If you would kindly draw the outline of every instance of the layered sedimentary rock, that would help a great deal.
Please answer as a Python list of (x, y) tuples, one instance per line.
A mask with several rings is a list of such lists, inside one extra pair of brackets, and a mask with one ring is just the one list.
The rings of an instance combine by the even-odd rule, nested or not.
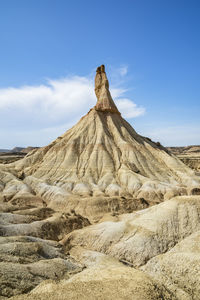
[(130, 264), (135, 267), (139, 267), (145, 264), (150, 259), (162, 253), (166, 252), (176, 245), (180, 241), (191, 234), (200, 230), (200, 196), (191, 196), (183, 197), (176, 197), (152, 207), (129, 214), (124, 214), (117, 216), (113, 219), (75, 231), (67, 235), (61, 242), (69, 251), (78, 245), (88, 250), (96, 251), (110, 255)]
[(95, 106), (95, 110), (99, 111), (115, 113), (120, 115), (120, 113), (117, 108), (111, 96), (109, 89), (109, 84), (105, 71), (105, 66), (103, 65), (99, 66), (96, 71), (95, 84), (95, 93), (97, 98), (97, 102)]
[(89, 300), (97, 299), (108, 300), (114, 299), (127, 300), (176, 300), (176, 297), (161, 284), (156, 282), (148, 275), (136, 269), (129, 268), (109, 257), (99, 257), (98, 263), (94, 263), (93, 266), (74, 276), (68, 280), (62, 280), (59, 282), (52, 281), (44, 282), (40, 285), (28, 295), (13, 297), (12, 300), (23, 300), (27, 299), (32, 300), (40, 299), (42, 300), (47, 298), (51, 300), (58, 299), (67, 299), (76, 300), (80, 299)]
[(166, 286), (171, 292), (176, 294), (178, 299), (185, 300), (191, 299), (194, 300), (198, 300), (200, 293), (200, 231), (197, 231), (181, 241), (173, 248), (168, 252), (151, 259), (145, 266), (141, 268), (144, 272), (148, 274)]
[[(67, 251), (74, 257), (83, 262), (90, 265), (94, 260), (93, 250), (116, 258), (129, 268), (138, 268), (150, 276), (152, 280), (155, 280), (155, 287), (158, 283), (164, 285), (171, 294), (171, 299), (188, 300), (198, 300), (200, 291), (199, 287), (200, 269), (200, 250), (199, 246), (200, 232), (200, 196), (194, 196), (186, 197), (182, 196), (169, 200), (165, 202), (138, 212), (117, 216), (112, 220), (93, 225), (83, 229), (75, 231), (66, 236), (61, 243), (65, 246)], [(144, 287), (148, 283), (144, 277)], [(167, 295), (162, 297), (167, 300)], [(146, 299), (152, 299), (147, 297)], [(135, 299), (134, 297), (129, 299)]]
[(2, 237), (0, 240), (0, 299), (6, 299), (11, 296), (28, 292), (38, 285), (40, 283), (46, 279), (52, 279), (56, 280), (63, 277), (68, 278), (70, 273), (76, 273), (82, 271), (82, 266), (70, 258), (63, 255), (62, 249), (57, 242), (36, 238), (29, 236), (13, 236), (9, 237)]
[(172, 153), (174, 154), (182, 161), (188, 166), (196, 171), (197, 171), (198, 176), (200, 173), (200, 146), (198, 145), (194, 146), (180, 147), (168, 147), (168, 150)]
[(141, 136), (123, 119), (114, 102), (109, 91), (109, 85), (104, 66), (97, 68), (95, 81), (96, 105), (73, 127), (47, 146), (30, 152), (25, 158), (13, 163), (0, 165), (0, 300), (11, 296), (15, 299), (94, 299), (197, 300), (199, 293), (199, 267), (200, 195), (200, 177), (161, 145)]
[(200, 201), (199, 195), (192, 197), (178, 197), (155, 206), (135, 213), (116, 216), (115, 220), (94, 225), (70, 233), (58, 244), (63, 245), (63, 252), (70, 254), (74, 261), (78, 261), (80, 266), (85, 266), (84, 270), (70, 278), (65, 278), (57, 282), (53, 280), (44, 281), (27, 295), (22, 295), (12, 298), (16, 300), (29, 300), (50, 298), (48, 299), (117, 299), (152, 300), (156, 299), (171, 300), (199, 300), (199, 285), (200, 263), (199, 259)]
[[(3, 197), (16, 198), (24, 193), (27, 197), (34, 194), (46, 201), (52, 208), (59, 207), (63, 210), (67, 202), (71, 208), (76, 201), (80, 214), (88, 205), (92, 204), (91, 199), (98, 202), (109, 197), (117, 197), (116, 207), (120, 206), (121, 197), (126, 200), (141, 201), (146, 201), (147, 205), (154, 204), (177, 195), (191, 194), (193, 188), (199, 189), (200, 183), (199, 177), (176, 157), (168, 152), (165, 148), (138, 134), (121, 116), (111, 96), (104, 66), (100, 66), (97, 70), (95, 81), (95, 91), (97, 98), (97, 104), (73, 127), (46, 147), (34, 150), (23, 159), (10, 165), (5, 171), (12, 172), (13, 180), (6, 184), (2, 168), (0, 177)], [(79, 198), (89, 200), (80, 203)]]

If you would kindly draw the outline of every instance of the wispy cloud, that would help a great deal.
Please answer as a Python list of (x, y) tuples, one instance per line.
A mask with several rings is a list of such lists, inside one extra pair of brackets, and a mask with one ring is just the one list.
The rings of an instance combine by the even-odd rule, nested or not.
[(125, 66), (121, 66), (118, 70), (119, 70), (119, 74), (122, 76), (125, 76), (128, 72), (128, 66), (124, 65)]
[(189, 145), (200, 144), (200, 130), (199, 126), (197, 126), (189, 124), (185, 124), (185, 126), (170, 126), (151, 129), (147, 129), (143, 131), (143, 134), (150, 137), (155, 141), (159, 141), (165, 146), (185, 146)]
[[(50, 134), (51, 138), (56, 138), (56, 136), (63, 133), (62, 129), (67, 129), (72, 125), (92, 107), (95, 105), (96, 101), (94, 90), (94, 85), (93, 81), (90, 77), (70, 76), (69, 77), (56, 80), (48, 79), (45, 84), (34, 86), (24, 86), (17, 88), (8, 87), (4, 89), (0, 89), (0, 125), (5, 131), (0, 133), (0, 139), (1, 141), (0, 148), (5, 146), (34, 144), (39, 145), (44, 144), (42, 141), (49, 142), (48, 138), (43, 137), (53, 131), (54, 135)], [(126, 90), (121, 88), (111, 88), (111, 92), (122, 115), (126, 118), (133, 118), (144, 114), (145, 110), (137, 106), (132, 100), (125, 97)], [(127, 71), (125, 68), (118, 71), (123, 77)], [(34, 141), (26, 137), (31, 134), (35, 136)], [(38, 139), (35, 137), (38, 133)]]
[(118, 99), (115, 101), (117, 106), (119, 110), (126, 119), (129, 119), (137, 117), (145, 114), (145, 108), (143, 107), (139, 107), (133, 102), (128, 99), (124, 98), (120, 98), (122, 99)]
[(129, 79), (128, 76), (128, 66), (124, 64), (117, 67), (111, 67), (110, 70), (110, 75), (112, 84), (116, 87), (120, 87), (126, 85)]

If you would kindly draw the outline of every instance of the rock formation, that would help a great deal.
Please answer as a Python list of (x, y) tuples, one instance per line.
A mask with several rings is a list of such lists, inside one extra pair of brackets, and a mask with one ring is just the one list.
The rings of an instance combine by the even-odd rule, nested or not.
[(97, 69), (95, 81), (96, 105), (73, 127), (46, 147), (33, 150), (22, 159), (9, 164), (0, 164), (0, 300), (13, 296), (12, 300), (57, 299), (89, 299), (180, 300), (199, 300), (199, 288), (200, 262), (198, 245), (200, 228), (200, 176), (185, 165), (176, 157), (158, 143), (140, 135), (123, 119), (114, 102), (109, 91), (109, 85), (103, 65)]
[[(139, 212), (117, 216), (115, 220), (94, 225), (75, 231), (67, 235), (60, 243), (63, 247), (63, 252), (69, 254), (74, 260), (73, 265), (68, 265), (76, 271), (74, 276), (65, 278), (57, 282), (53, 280), (44, 281), (27, 295), (22, 295), (11, 298), (13, 300), (33, 300), (38, 299), (45, 300), (47, 296), (50, 299), (61, 299), (65, 298), (76, 299), (103, 299), (108, 300), (112, 299), (157, 300), (199, 300), (200, 257), (199, 253), (200, 223), (200, 196), (182, 196), (170, 200)], [(51, 257), (55, 257), (54, 244), (49, 244), (44, 250), (51, 252)], [(60, 265), (56, 265), (56, 272), (63, 272), (61, 258)], [(85, 266), (84, 270), (78, 273), (77, 260), (80, 267)], [(40, 267), (37, 271), (35, 281), (41, 272)], [(39, 266), (44, 267), (42, 260)], [(50, 263), (56, 263), (54, 258)], [(48, 277), (54, 279), (51, 273)], [(33, 256), (33, 251), (28, 250)], [(33, 265), (31, 270), (35, 270)]]
[(2, 237), (0, 240), (0, 299), (8, 299), (8, 297), (19, 294), (26, 293), (31, 290), (46, 279), (52, 279), (56, 280), (63, 277), (68, 278), (70, 273), (74, 272), (75, 273), (82, 271), (82, 266), (70, 258), (63, 255), (62, 249), (57, 242), (45, 240), (28, 236), (12, 236), (10, 237)]
[(81, 229), (68, 234), (61, 242), (64, 245), (69, 249), (78, 246), (88, 250), (96, 251), (110, 255), (115, 257), (122, 261), (129, 263), (134, 267), (139, 267), (143, 265), (152, 258), (158, 255), (166, 252), (176, 245), (180, 241), (191, 234), (200, 230), (200, 220), (199, 216), (200, 210), (200, 196), (183, 197), (176, 197), (160, 204), (135, 213), (117, 216), (112, 221), (110, 220)]
[[(12, 174), (17, 190), (4, 185), (4, 174), (0, 175), (3, 188), (2, 195), (9, 198), (21, 196), (24, 192), (26, 197), (32, 193), (43, 199), (52, 208), (65, 209), (68, 203), (68, 208), (76, 209), (75, 204), (80, 215), (96, 202), (103, 204), (113, 197), (118, 199), (116, 205), (112, 210), (117, 211), (121, 201), (132, 203), (138, 204), (138, 208), (141, 208), (141, 202), (151, 205), (177, 195), (188, 194), (192, 188), (199, 188), (200, 182), (199, 177), (189, 168), (163, 147), (140, 135), (122, 118), (109, 92), (109, 86), (104, 66), (100, 66), (97, 70), (95, 81), (95, 91), (97, 98), (97, 103), (78, 123), (65, 133), (47, 146), (31, 152), (23, 159), (12, 164), (6, 169)], [(105, 212), (112, 212), (108, 206), (102, 215), (97, 217), (102, 217)]]
[(51, 280), (42, 283), (37, 287), (28, 295), (22, 295), (11, 298), (13, 300), (36, 300), (38, 299), (43, 300), (48, 297), (49, 300), (62, 299), (79, 300), (77, 299), (90, 300), (98, 299), (107, 300), (117, 299), (122, 300), (177, 300), (172, 293), (161, 284), (156, 281), (146, 274), (138, 270), (132, 268), (128, 268), (122, 264), (111, 258), (103, 256), (99, 257), (96, 255), (97, 258), (92, 267), (88, 268), (82, 272), (73, 276), (72, 278), (68, 280), (64, 279), (59, 282)]
[(111, 96), (109, 89), (109, 84), (105, 71), (105, 66), (103, 65), (99, 66), (96, 71), (95, 84), (95, 92), (97, 99), (97, 104), (95, 105), (95, 109), (98, 111), (108, 112), (120, 114)]
[(198, 172), (197, 173), (199, 176), (200, 174), (200, 146), (198, 145), (193, 145), (195, 146), (179, 147), (168, 147), (168, 150), (175, 155), (183, 162), (188, 166)]

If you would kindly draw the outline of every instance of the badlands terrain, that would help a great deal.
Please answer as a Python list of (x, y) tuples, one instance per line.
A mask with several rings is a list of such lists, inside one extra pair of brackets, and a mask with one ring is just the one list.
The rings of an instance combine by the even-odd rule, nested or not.
[(11, 150), (5, 149), (0, 149), (0, 163), (3, 164), (7, 164), (18, 160), (22, 158), (28, 153), (33, 150), (39, 148), (37, 147), (28, 147), (24, 148), (20, 147), (16, 147)]
[(182, 161), (188, 166), (198, 172), (200, 172), (200, 146), (198, 145), (193, 145), (195, 146), (179, 147), (169, 147), (167, 148), (170, 152), (174, 154)]
[[(0, 163), (0, 299), (40, 299), (86, 299), (181, 300), (200, 300), (200, 181), (199, 166), (196, 160), (198, 150), (184, 149), (168, 149), (140, 135), (123, 119), (114, 102), (109, 91), (109, 85), (103, 65), (97, 68), (95, 83), (96, 104), (76, 125), (45, 147), (32, 150), (22, 158)], [(186, 160), (192, 156), (195, 162)]]

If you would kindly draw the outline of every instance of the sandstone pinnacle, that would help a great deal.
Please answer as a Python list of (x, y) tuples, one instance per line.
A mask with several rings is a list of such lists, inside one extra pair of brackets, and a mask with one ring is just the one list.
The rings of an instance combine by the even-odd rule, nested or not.
[[(200, 178), (176, 157), (172, 155), (163, 147), (159, 143), (155, 143), (149, 139), (140, 135), (123, 119), (113, 101), (109, 91), (109, 85), (104, 66), (98, 67), (95, 81), (95, 91), (97, 98), (97, 104), (74, 126), (47, 146), (34, 150), (22, 159), (6, 166), (0, 166), (0, 189), (2, 181), (2, 196), (6, 199), (22, 199), (22, 194), (27, 198), (41, 197), (43, 201), (48, 202), (48, 207), (55, 209), (66, 207), (70, 209), (80, 209), (79, 213), (91, 221), (100, 218), (105, 211), (109, 211), (113, 196), (120, 201), (113, 206), (122, 211), (132, 210), (152, 205), (174, 196), (190, 193), (199, 193)], [(10, 170), (9, 185), (7, 184), (8, 176), (7, 171)], [(97, 209), (99, 205), (100, 202), (101, 210)]]
[[(104, 66), (98, 67), (95, 82), (95, 91), (98, 103), (74, 126), (47, 146), (30, 151), (24, 158), (14, 162), (0, 165), (0, 300), (38, 300), (83, 299), (126, 300), (130, 299), (139, 300), (200, 300), (200, 175), (188, 167), (159, 143), (138, 134), (127, 121), (123, 119), (113, 101), (109, 91), (109, 85)], [(198, 147), (187, 149), (191, 153), (198, 151)]]
[(99, 66), (96, 71), (95, 84), (95, 93), (97, 98), (97, 102), (95, 108), (98, 111), (108, 112), (120, 114), (111, 96), (109, 89), (109, 83), (106, 74), (104, 65)]

